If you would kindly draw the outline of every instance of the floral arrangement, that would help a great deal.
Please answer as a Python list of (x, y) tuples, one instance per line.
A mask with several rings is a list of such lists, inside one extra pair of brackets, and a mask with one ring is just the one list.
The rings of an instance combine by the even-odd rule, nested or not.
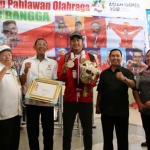
[(83, 58), (81, 61), (80, 66), (80, 80), (85, 84), (90, 83), (88, 82), (92, 81), (100, 75), (101, 71), (97, 68), (97, 64), (94, 62), (92, 62)]

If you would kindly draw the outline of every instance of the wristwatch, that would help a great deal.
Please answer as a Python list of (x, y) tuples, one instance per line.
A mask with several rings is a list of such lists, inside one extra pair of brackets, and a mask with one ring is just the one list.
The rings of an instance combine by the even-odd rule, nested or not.
[(127, 80), (126, 76), (123, 81), (124, 82), (128, 81)]

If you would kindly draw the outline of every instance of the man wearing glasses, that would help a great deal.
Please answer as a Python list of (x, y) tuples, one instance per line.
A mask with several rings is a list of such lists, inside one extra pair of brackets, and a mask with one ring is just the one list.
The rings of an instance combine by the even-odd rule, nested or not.
[(18, 36), (17, 33), (18, 35), (18, 30), (16, 22), (12, 20), (8, 20), (4, 22), (3, 23), (3, 33), (6, 37), (6, 43), (7, 41), (11, 48), (12, 48), (16, 47), (19, 41), (21, 41)]
[(3, 150), (9, 150), (13, 149), (14, 150), (18, 150), (19, 146), (20, 132), (20, 117), (22, 113), (21, 106), (21, 100), (22, 96), (21, 91), (21, 84), (20, 84), (16, 69), (14, 67), (14, 62), (13, 64), (12, 59), (11, 49), (10, 47), (6, 45), (2, 45), (1, 47), (0, 45), (0, 149)]
[[(34, 100), (26, 99), (25, 101), (26, 105), (27, 125), (27, 130), (30, 150), (39, 150), (39, 140), (38, 142), (39, 134), (39, 119), (41, 114), (41, 123), (43, 130), (43, 138), (44, 138), (43, 142), (44, 146), (43, 150), (52, 150), (53, 148), (53, 140), (54, 126), (54, 122), (53, 105), (48, 103), (41, 102)], [(48, 48), (47, 42), (44, 38), (40, 38), (36, 40), (33, 48), (34, 48), (36, 52), (36, 56), (26, 59), (23, 63), (20, 74), (20, 80), (22, 85), (26, 84), (28, 90), (29, 85), (32, 80), (32, 77), (37, 76), (35, 77), (39, 77), (51, 79), (57, 79), (57, 62), (54, 60), (50, 59), (45, 56), (45, 52), (46, 52)]]

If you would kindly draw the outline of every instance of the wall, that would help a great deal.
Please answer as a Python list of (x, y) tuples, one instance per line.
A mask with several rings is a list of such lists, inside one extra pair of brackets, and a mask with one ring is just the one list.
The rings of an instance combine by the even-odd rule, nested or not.
[(145, 5), (145, 9), (150, 9), (150, 0), (144, 0)]

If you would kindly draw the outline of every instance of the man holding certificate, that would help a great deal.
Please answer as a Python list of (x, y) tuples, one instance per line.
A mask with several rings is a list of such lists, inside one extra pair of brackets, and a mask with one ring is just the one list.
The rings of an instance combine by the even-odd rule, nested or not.
[[(92, 102), (93, 94), (92, 89), (93, 91), (93, 86), (95, 86), (95, 82), (96, 82), (99, 75), (98, 70), (95, 70), (94, 65), (95, 60), (93, 58), (93, 65), (92, 62), (91, 55), (86, 52), (86, 51), (82, 49), (83, 47), (83, 38), (81, 34), (77, 32), (75, 32), (70, 35), (70, 43), (71, 51), (60, 58), (58, 68), (58, 76), (59, 80), (64, 81), (66, 86), (64, 95), (64, 99), (63, 120), (63, 150), (70, 150), (71, 148), (71, 139), (74, 123), (77, 113), (78, 113), (80, 118), (82, 127), (83, 129), (83, 133), (84, 149), (87, 150), (92, 150), (92, 120), (93, 106)], [(92, 71), (92, 69), (88, 69), (88, 67), (92, 67), (95, 72), (94, 74)], [(95, 78), (90, 78), (93, 77)]]
[[(29, 141), (30, 150), (39, 150), (39, 143), (38, 139), (39, 135), (39, 118), (41, 114), (41, 122), (43, 130), (43, 135), (44, 139), (43, 142), (44, 146), (44, 150), (52, 150), (53, 148), (53, 143), (54, 125), (54, 121), (53, 106), (52, 104), (38, 101), (29, 99), (26, 99), (25, 103), (26, 103), (27, 124), (27, 130)], [(26, 82), (27, 90), (29, 86), (29, 85), (32, 80), (34, 76), (39, 77), (50, 79), (57, 79), (57, 62), (54, 60), (50, 59), (46, 57), (45, 53), (48, 48), (47, 42), (44, 38), (40, 38), (35, 41), (34, 48), (36, 52), (36, 56), (29, 58), (24, 61), (21, 69), (20, 78), (21, 83), (23, 86)]]

